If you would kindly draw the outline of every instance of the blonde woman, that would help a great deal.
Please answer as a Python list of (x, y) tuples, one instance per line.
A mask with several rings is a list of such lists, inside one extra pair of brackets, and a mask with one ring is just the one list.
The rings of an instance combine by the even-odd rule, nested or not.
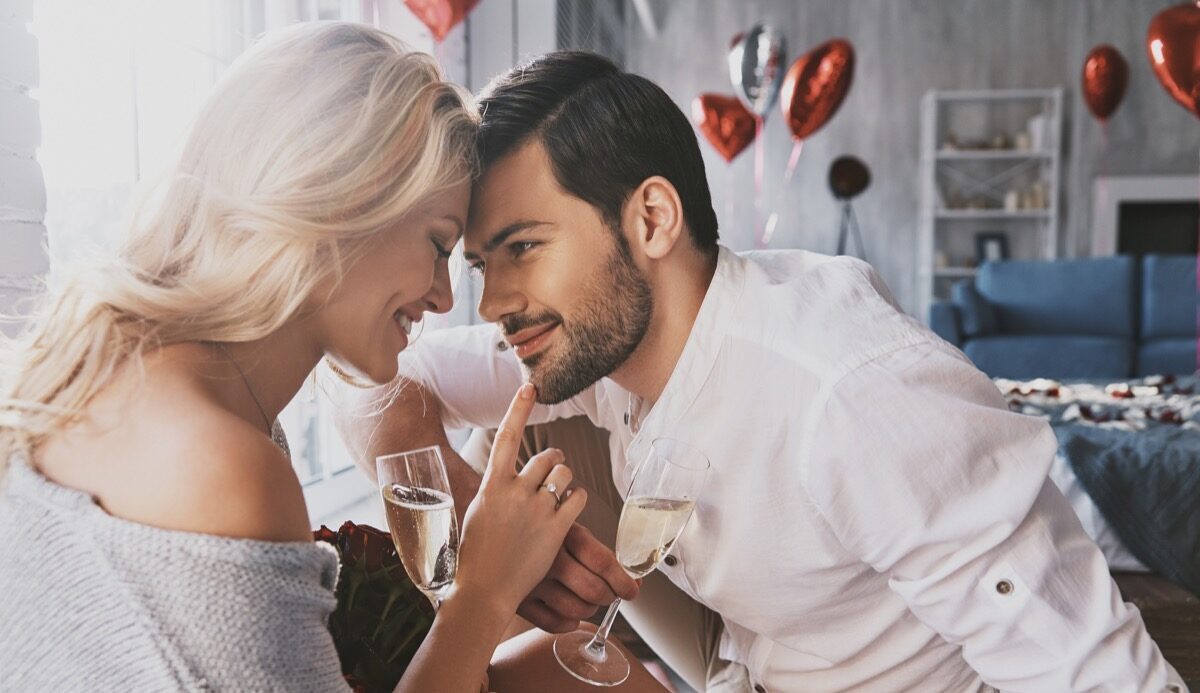
[[(441, 80), (436, 64), (381, 32), (351, 23), (321, 23), (293, 27), (263, 39), (233, 65), (199, 114), (177, 164), (138, 216), (118, 259), (77, 275), (49, 301), (22, 339), (4, 344), (0, 402), (0, 466), (7, 461), (0, 506), (0, 690), (345, 690), (327, 621), (334, 606), (335, 554), (313, 540), (300, 484), (284, 451), (272, 439), (276, 417), (322, 358), (354, 377), (381, 384), (393, 380), (413, 322), (452, 307), (447, 258), (462, 232), (469, 197), (475, 119), (458, 90)], [(466, 515), (459, 579), (398, 689), (417, 691), (478, 691), (485, 681), (490, 658), (519, 602), (542, 577), (586, 498), (578, 492), (559, 504), (539, 486), (549, 478), (565, 488), (570, 476), (558, 453), (547, 452), (517, 475), (511, 462), (534, 393), (526, 389), (515, 398), (508, 422), (514, 449), (498, 445), (485, 484)], [(515, 676), (531, 689), (567, 690), (567, 681), (537, 637), (528, 637)], [(641, 669), (629, 686), (653, 687)]]

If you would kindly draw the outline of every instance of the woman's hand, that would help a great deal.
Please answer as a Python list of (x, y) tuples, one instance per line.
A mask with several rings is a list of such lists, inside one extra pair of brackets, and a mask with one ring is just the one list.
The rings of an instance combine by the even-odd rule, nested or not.
[(568, 531), (586, 503), (586, 492), (581, 488), (565, 494), (573, 475), (565, 464), (562, 452), (551, 448), (531, 458), (519, 474), (516, 470), (516, 459), (525, 424), (534, 405), (535, 386), (526, 383), (520, 388), (496, 434), (488, 466), (478, 493), (466, 511), (454, 591), (471, 595), (468, 601), (488, 603), (508, 615), (514, 614), (520, 602), (547, 573)]
[(487, 664), (521, 601), (548, 571), (568, 531), (586, 502), (586, 492), (578, 490), (560, 500), (542, 484), (551, 484), (557, 489), (566, 489), (571, 481), (571, 471), (562, 464), (562, 452), (550, 449), (532, 458), (520, 473), (516, 473), (516, 459), (523, 428), (534, 405), (534, 387), (527, 384), (521, 387), (496, 435), (489, 463), (477, 494), (465, 513), (457, 576), (427, 636), (396, 689), (402, 691), (487, 690)]

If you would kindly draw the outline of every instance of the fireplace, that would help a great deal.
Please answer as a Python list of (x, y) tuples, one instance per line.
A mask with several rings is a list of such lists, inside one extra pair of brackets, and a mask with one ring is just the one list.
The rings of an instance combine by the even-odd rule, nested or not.
[(1197, 254), (1200, 237), (1200, 202), (1174, 201), (1160, 201), (1152, 202), (1141, 201), (1137, 202), (1123, 202), (1118, 205), (1117, 220), (1117, 253), (1139, 255), (1150, 253), (1163, 254)]
[(1102, 256), (1117, 254), (1198, 254), (1200, 241), (1200, 178), (1193, 176), (1132, 176), (1096, 178), (1093, 192), (1094, 210), (1093, 217), (1092, 256)]

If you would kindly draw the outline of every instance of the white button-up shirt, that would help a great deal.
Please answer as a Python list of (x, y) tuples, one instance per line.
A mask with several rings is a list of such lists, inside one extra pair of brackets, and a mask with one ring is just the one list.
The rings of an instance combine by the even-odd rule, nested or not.
[[(659, 400), (638, 422), (638, 400), (607, 377), (565, 403), (537, 408), (533, 421), (585, 414), (610, 435), (613, 479), (624, 493), (633, 469), (659, 435), (682, 439), (705, 452), (713, 465), (694, 516), (673, 550), (677, 564), (660, 566), (675, 584), (723, 617), (725, 628), (720, 655), (747, 665), (753, 683), (771, 691), (975, 691), (986, 685), (1022, 691), (1161, 691), (1170, 683), (1182, 684), (1147, 634), (1138, 611), (1122, 601), (1101, 554), (1047, 475), (1057, 444), (1045, 422), (1010, 412), (996, 387), (957, 350), (899, 311), (881, 281), (865, 262), (798, 251), (736, 254), (722, 247), (716, 272), (683, 351)], [(518, 361), (491, 325), (429, 333), (402, 356), (403, 368), (438, 394), (449, 427), (495, 427), (523, 378)]]

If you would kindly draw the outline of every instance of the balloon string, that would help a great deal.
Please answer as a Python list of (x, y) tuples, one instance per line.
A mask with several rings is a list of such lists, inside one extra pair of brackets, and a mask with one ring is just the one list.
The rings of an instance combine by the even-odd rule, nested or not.
[[(1200, 223), (1198, 223), (1197, 238), (1196, 282), (1196, 296), (1197, 300), (1196, 309), (1196, 322), (1197, 328), (1196, 341), (1196, 372), (1200, 374)], [(1198, 200), (1200, 200), (1200, 194), (1198, 194)]]
[[(765, 159), (765, 144), (763, 134), (765, 119), (761, 117), (756, 117), (755, 156), (755, 230), (757, 236), (759, 230), (763, 229), (762, 217)], [(765, 243), (761, 234), (756, 245), (759, 249), (763, 248)]]
[[(803, 148), (804, 140), (796, 140), (789, 158), (784, 177), (782, 194), (787, 195), (787, 186), (791, 181), (795, 172)], [(776, 209), (772, 211), (764, 228), (760, 242), (759, 247), (765, 247), (770, 241), (777, 226), (779, 215), (777, 203)]]
[(794, 144), (787, 166), (785, 173), (784, 182), (785, 186), (791, 181), (797, 166), (804, 144), (804, 140), (798, 138)]
[(724, 189), (726, 197), (725, 208), (725, 221), (728, 228), (732, 228), (734, 224), (734, 201), (735, 195), (733, 173), (732, 165), (725, 165), (725, 182)]
[[(1099, 182), (1097, 193), (1099, 199), (1098, 204), (1098, 209), (1106, 209), (1108, 202), (1107, 161), (1106, 153), (1108, 148), (1109, 140), (1106, 121), (1100, 120), (1100, 151), (1098, 156), (1097, 175)], [(1117, 254), (1118, 248), (1114, 248), (1112, 253)]]

